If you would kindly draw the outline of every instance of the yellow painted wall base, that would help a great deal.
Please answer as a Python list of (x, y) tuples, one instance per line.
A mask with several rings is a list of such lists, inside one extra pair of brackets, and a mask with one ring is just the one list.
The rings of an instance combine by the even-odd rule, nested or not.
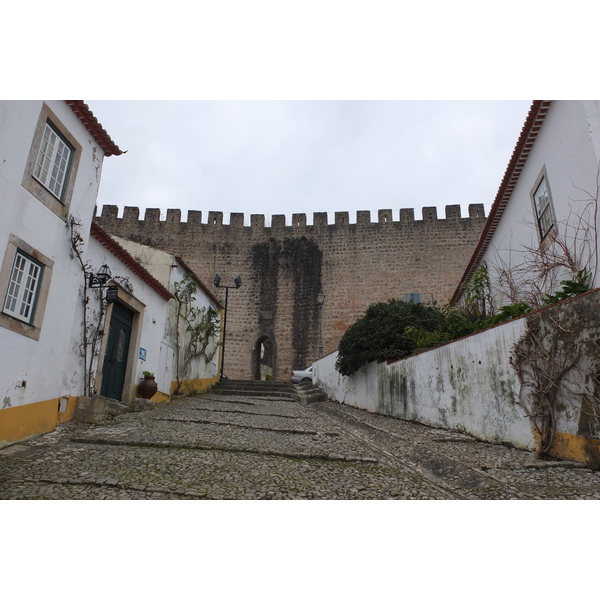
[[(205, 393), (218, 382), (220, 377), (218, 375), (214, 377), (209, 378), (186, 380), (182, 381), (178, 394), (189, 396)], [(177, 387), (177, 382), (175, 381), (171, 383), (171, 396), (173, 396)]]
[(165, 393), (158, 391), (157, 391), (153, 397), (151, 399), (152, 402), (156, 404), (169, 401), (171, 397), (171, 396)]
[(67, 404), (65, 412), (59, 413), (59, 409), (61, 398), (56, 398), (48, 400), (0, 410), (0, 447), (36, 435), (53, 431), (58, 424), (66, 422), (72, 419), (75, 412), (77, 397), (67, 397)]
[(593, 439), (560, 432), (555, 432), (554, 441), (550, 451), (550, 455), (563, 460), (571, 460), (582, 463), (591, 468), (596, 470), (600, 469), (600, 440)]

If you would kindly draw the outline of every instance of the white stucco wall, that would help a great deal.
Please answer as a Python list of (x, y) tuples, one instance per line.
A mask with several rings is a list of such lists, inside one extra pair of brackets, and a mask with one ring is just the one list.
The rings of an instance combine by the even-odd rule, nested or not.
[[(161, 363), (161, 353), (165, 354), (165, 348), (161, 348), (164, 338), (164, 329), (169, 313), (169, 301), (164, 299), (137, 275), (133, 272), (108, 250), (92, 237), (89, 242), (87, 258), (95, 272), (101, 265), (106, 264), (110, 267), (113, 278), (124, 277), (128, 278), (132, 289), (130, 293), (137, 301), (143, 303), (143, 312), (141, 312), (141, 335), (139, 345), (135, 352), (135, 383), (139, 383), (143, 376), (143, 371), (149, 371), (155, 373), (156, 381), (159, 387), (159, 391), (169, 394), (171, 381), (169, 370), (164, 368), (166, 363)], [(81, 318), (75, 325), (73, 333), (73, 340), (81, 339), (82, 323)], [(144, 348), (146, 352), (146, 360), (139, 359), (139, 348)], [(108, 334), (108, 322), (105, 328)], [(101, 391), (97, 385), (97, 392)], [(134, 339), (130, 343), (136, 343)]]
[[(522, 250), (527, 246), (537, 248), (540, 242), (535, 223), (535, 213), (531, 198), (531, 194), (541, 173), (545, 169), (559, 232), (564, 237), (566, 232), (563, 223), (569, 220), (569, 213), (581, 214), (587, 202), (597, 195), (598, 175), (600, 156), (600, 101), (553, 101), (550, 107), (502, 217), (483, 259), (488, 266), (493, 281), (496, 277), (496, 268), (503, 263), (514, 266), (522, 262)], [(504, 298), (498, 297), (498, 304), (506, 303)], [(575, 223), (576, 219), (572, 214), (570, 222)], [(597, 275), (595, 285), (600, 282)], [(568, 229), (571, 236), (574, 230)]]
[[(175, 284), (183, 281), (186, 275), (186, 271), (173, 255), (164, 251), (116, 236), (111, 236), (146, 269), (172, 293), (175, 294)], [(175, 351), (176, 343), (177, 303), (172, 299), (169, 303), (169, 315), (165, 325), (162, 351), (163, 361), (163, 370), (168, 368), (172, 381), (176, 379)], [(218, 373), (218, 351), (208, 364), (201, 355), (192, 360), (183, 379), (199, 379), (215, 377)], [(192, 307), (206, 310), (210, 307), (218, 309), (217, 305), (213, 302), (200, 286), (198, 286)], [(182, 347), (189, 343), (190, 334), (185, 331), (184, 324), (180, 323), (180, 340)], [(218, 334), (207, 349), (209, 355), (219, 342)]]
[[(212, 360), (208, 363), (202, 355), (198, 356), (191, 361), (182, 377), (184, 379), (202, 379), (214, 377), (218, 374), (218, 351), (216, 351), (219, 340), (219, 335), (218, 331), (207, 348), (207, 353), (210, 357), (211, 352), (215, 350)], [(191, 334), (186, 331), (186, 324), (182, 321), (177, 324), (177, 303), (174, 299), (170, 301), (170, 317), (165, 330), (165, 343), (172, 343), (175, 348), (175, 328), (179, 325), (180, 343), (180, 358), (182, 365), (186, 355), (186, 348), (189, 348)], [(205, 311), (211, 308), (217, 310), (216, 306), (198, 285), (191, 307)], [(182, 282), (186, 276), (186, 272), (173, 256), (173, 265), (170, 272), (169, 290), (174, 293), (176, 283)], [(176, 369), (174, 365), (173, 380), (176, 380)]]
[[(70, 234), (67, 222), (58, 216), (23, 187), (22, 182), (36, 127), (43, 105), (42, 101), (0, 101), (0, 260), (4, 258), (11, 233), (54, 262), (50, 286), (39, 340), (31, 339), (4, 327), (0, 328), (0, 409), (28, 404), (65, 395), (81, 394), (81, 381), (71, 338), (73, 319), (78, 310), (78, 295), (81, 279), (78, 263), (70, 251)], [(81, 146), (81, 154), (69, 212), (83, 223), (82, 236), (87, 244), (99, 183), (104, 153), (65, 101), (50, 101), (46, 103)], [(26, 387), (17, 387), (18, 380), (26, 381)], [(6, 290), (2, 289), (0, 301), (3, 305)]]
[(498, 443), (508, 442), (518, 448), (534, 450), (534, 440), (530, 423), (523, 410), (515, 404), (519, 390), (517, 378), (509, 365), (510, 348), (524, 334), (525, 319), (519, 319), (403, 360), (391, 363), (371, 363), (350, 377), (344, 377), (335, 370), (337, 351), (314, 363), (314, 382), (335, 401), (365, 410), (425, 424), (464, 432), (486, 441)]

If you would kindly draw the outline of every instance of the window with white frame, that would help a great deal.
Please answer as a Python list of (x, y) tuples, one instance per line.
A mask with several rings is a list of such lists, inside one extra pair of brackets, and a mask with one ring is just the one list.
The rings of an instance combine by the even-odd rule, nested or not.
[(32, 321), (34, 313), (35, 305), (43, 271), (43, 266), (21, 252), (17, 252), (14, 261), (4, 302), (3, 312), (15, 318), (28, 323)]
[(41, 183), (57, 198), (61, 201), (69, 166), (72, 149), (50, 124), (46, 123), (44, 132), (36, 162), (33, 175)]
[(82, 146), (70, 131), (46, 103), (42, 103), (42, 108), (39, 115), (23, 175), (22, 186), (43, 204), (65, 222), (68, 222), (71, 201), (73, 196), (77, 174), (82, 156)]
[(550, 193), (549, 190), (546, 176), (542, 176), (533, 194), (533, 198), (536, 214), (537, 222), (541, 240), (543, 240), (554, 226), (554, 219)]

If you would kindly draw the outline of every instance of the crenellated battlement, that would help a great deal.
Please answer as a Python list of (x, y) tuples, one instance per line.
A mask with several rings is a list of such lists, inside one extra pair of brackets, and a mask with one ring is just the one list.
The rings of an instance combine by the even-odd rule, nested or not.
[[(418, 216), (412, 208), (349, 212), (278, 215), (231, 213), (226, 224), (223, 212), (171, 209), (163, 213), (158, 209), (146, 209), (142, 217), (139, 207), (125, 207), (120, 217), (117, 206), (105, 206), (95, 221), (110, 234), (168, 251), (182, 258), (203, 282), (213, 282), (216, 272), (227, 282), (240, 275), (243, 282), (242, 288), (231, 295), (227, 324), (228, 343), (225, 364), (227, 375), (232, 378), (247, 379), (259, 377), (263, 358), (276, 380), (288, 380), (291, 368), (304, 368), (317, 357), (321, 339), (325, 353), (335, 350), (343, 333), (373, 303), (418, 294), (423, 302), (446, 303), (454, 291), (479, 239), (485, 223), (483, 204), (469, 205), (468, 216), (462, 217), (460, 205), (446, 206), (441, 219), (435, 206), (423, 208)], [(327, 295), (321, 311), (316, 299), (320, 290)], [(214, 288), (212, 292), (224, 302), (222, 288)]]
[[(356, 211), (356, 222), (350, 223), (350, 212), (335, 212), (334, 222), (329, 224), (327, 211), (313, 213), (312, 225), (308, 225), (306, 213), (293, 213), (290, 222), (286, 222), (286, 215), (278, 214), (272, 216), (270, 225), (266, 225), (267, 220), (264, 214), (250, 214), (249, 226), (245, 224), (245, 213), (230, 213), (229, 225), (224, 223), (224, 212), (208, 211), (206, 222), (202, 221), (203, 211), (188, 210), (186, 218), (182, 220), (183, 212), (179, 209), (167, 209), (165, 218), (161, 220), (161, 210), (156, 208), (146, 209), (144, 217), (140, 219), (140, 209), (136, 207), (125, 207), (122, 217), (118, 217), (118, 207), (114, 205), (105, 205), (97, 217), (98, 222), (138, 225), (142, 222), (152, 225), (161, 223), (176, 224), (186, 223), (190, 226), (215, 226), (233, 228), (267, 228), (272, 229), (293, 228), (314, 228), (319, 229), (332, 226), (356, 226), (360, 227), (396, 223), (400, 225), (416, 223), (414, 208), (406, 208), (397, 210), (385, 209), (378, 210), (376, 221), (372, 221), (370, 210)], [(420, 222), (453, 221), (485, 218), (484, 204), (472, 204), (468, 206), (469, 216), (463, 219), (460, 205), (449, 205), (445, 207), (445, 218), (439, 219), (436, 207), (422, 207)]]

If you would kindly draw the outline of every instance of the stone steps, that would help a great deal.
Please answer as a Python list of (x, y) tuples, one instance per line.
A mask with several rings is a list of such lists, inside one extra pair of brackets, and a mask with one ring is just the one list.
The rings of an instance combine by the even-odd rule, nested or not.
[(211, 388), (211, 393), (218, 395), (227, 395), (253, 397), (260, 397), (263, 399), (297, 401), (303, 404), (310, 404), (314, 402), (318, 402), (327, 401), (327, 396), (317, 387), (310, 383), (295, 384), (284, 382), (278, 382), (251, 380), (223, 380)]

